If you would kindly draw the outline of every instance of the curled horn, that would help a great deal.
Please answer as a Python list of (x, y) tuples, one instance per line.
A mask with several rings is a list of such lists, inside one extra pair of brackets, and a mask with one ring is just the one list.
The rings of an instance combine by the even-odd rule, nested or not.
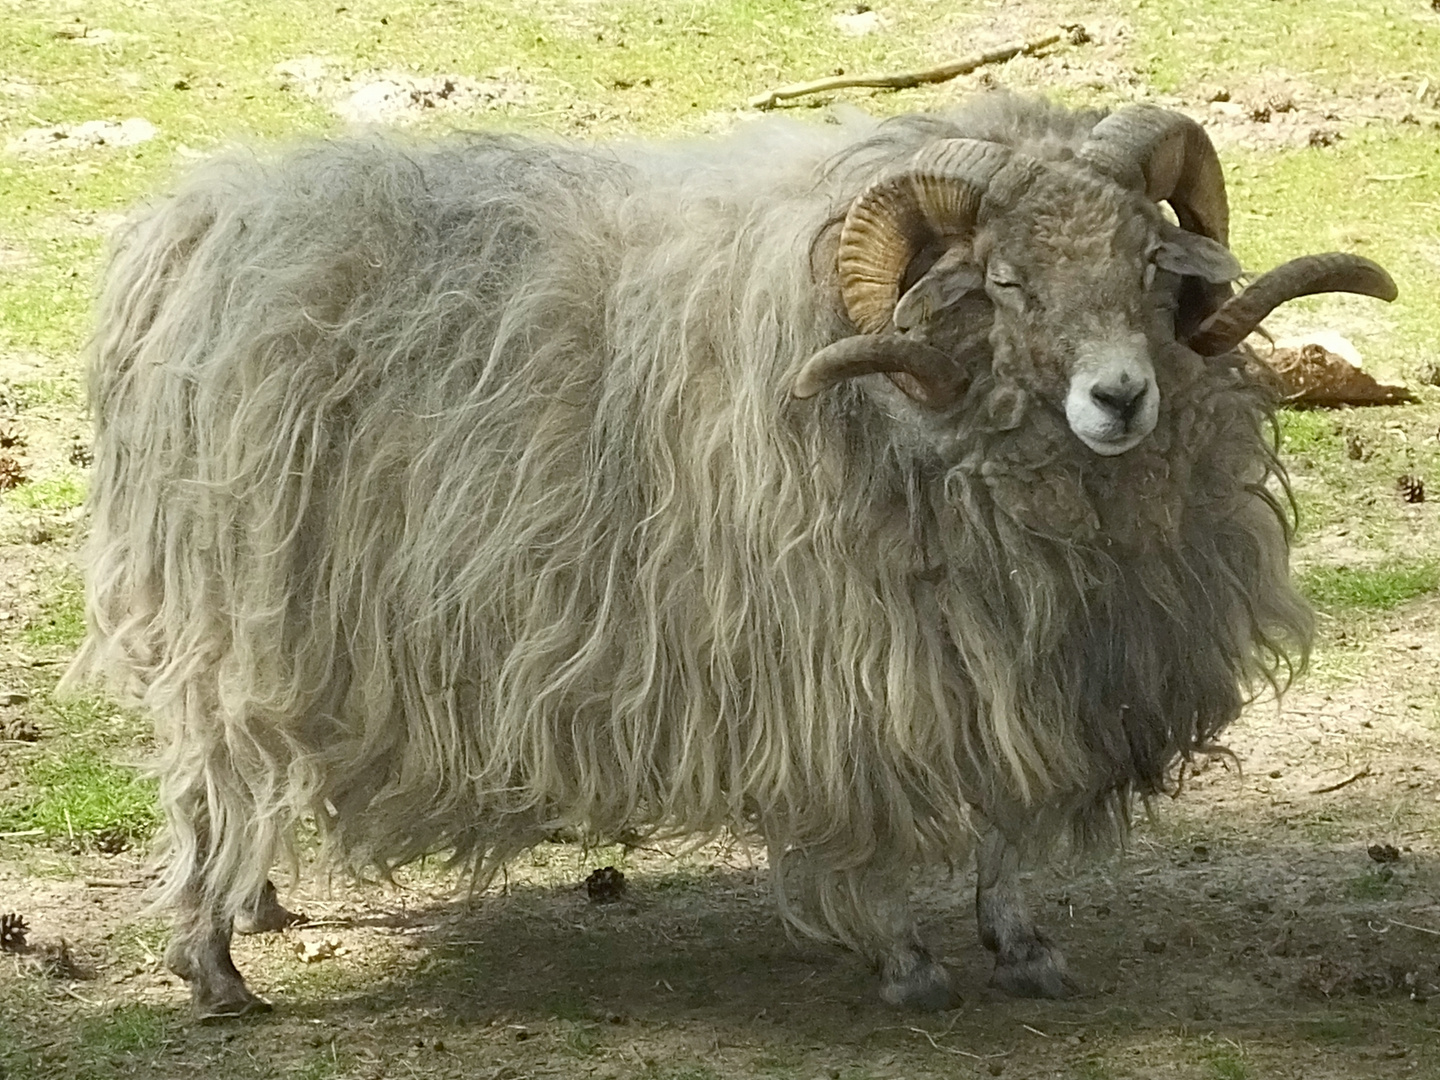
[(1301, 256), (1262, 275), (1208, 318), (1186, 342), (1195, 352), (1207, 356), (1220, 355), (1236, 347), (1275, 308), (1291, 299), (1322, 292), (1341, 291), (1369, 295), (1388, 302), (1396, 298), (1398, 291), (1391, 276), (1376, 263), (1364, 257), (1342, 253)]
[(929, 408), (944, 408), (957, 401), (967, 388), (971, 355), (951, 355), (917, 339), (889, 331), (905, 273), (920, 250), (937, 240), (949, 246), (969, 242), (986, 195), (999, 195), (1007, 202), (1011, 193), (991, 190), (997, 174), (1013, 163), (1021, 167), (1011, 183), (1022, 183), (1035, 163), (998, 144), (969, 139), (947, 139), (921, 150), (903, 172), (879, 180), (853, 201), (842, 227), (837, 257), (842, 298), (851, 321), (862, 333), (833, 343), (812, 356), (802, 368), (791, 391), (796, 398), (808, 398), (837, 383), (866, 374), (885, 373), (909, 398)]
[(923, 247), (935, 240), (968, 241), (992, 178), (1016, 156), (1002, 145), (970, 139), (950, 139), (924, 148), (903, 172), (875, 182), (852, 203), (842, 227), (838, 253), (838, 266), (842, 297), (851, 321), (864, 334), (878, 333), (888, 326), (898, 300), (902, 279), (910, 263)]
[(964, 361), (923, 343), (894, 333), (856, 335), (842, 339), (822, 349), (809, 359), (800, 371), (792, 390), (793, 396), (804, 400), (840, 382), (866, 374), (885, 373), (912, 399), (925, 406), (942, 409), (958, 400), (968, 386), (968, 366)]
[(1123, 185), (1142, 191), (1153, 201), (1169, 201), (1182, 228), (1228, 245), (1229, 212), (1223, 173), (1218, 156), (1207, 134), (1197, 122), (1179, 113), (1146, 103), (1128, 106), (1106, 116), (1093, 128), (1078, 157)]

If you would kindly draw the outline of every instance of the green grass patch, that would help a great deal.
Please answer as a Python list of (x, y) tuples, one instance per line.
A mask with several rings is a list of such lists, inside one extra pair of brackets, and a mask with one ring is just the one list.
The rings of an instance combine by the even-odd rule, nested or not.
[(136, 769), (115, 764), (109, 757), (86, 748), (75, 748), (39, 758), (24, 767), (25, 795), (20, 803), (0, 808), (0, 832), (42, 828), (48, 837), (87, 834), (109, 829), (120, 830), (133, 837), (142, 838), (151, 835), (159, 822), (154, 781), (142, 777)]
[(76, 578), (68, 577), (48, 587), (38, 613), (28, 621), (19, 636), (22, 644), (35, 648), (60, 647), (72, 649), (78, 646), (85, 633), (83, 584)]
[(1374, 568), (1333, 565), (1311, 567), (1299, 575), (1301, 589), (1316, 606), (1331, 614), (1361, 611), (1388, 611), (1405, 602), (1440, 590), (1440, 563), (1428, 561), (1415, 563), (1390, 563)]
[(19, 509), (59, 511), (73, 509), (83, 504), (87, 486), (82, 474), (77, 471), (67, 471), (62, 473), (18, 486), (0, 496), (6, 504)]
[(1341, 441), (1332, 418), (1319, 410), (1303, 410), (1285, 409), (1280, 411), (1279, 416), (1282, 449), (1285, 454), (1295, 456), (1306, 454), (1339, 455), (1341, 448)]
[(105, 1015), (84, 1020), (77, 1032), (80, 1048), (108, 1055), (136, 1053), (155, 1049), (163, 1043), (168, 1029), (167, 1019), (154, 1007), (139, 1005), (127, 1005), (115, 1009)]
[(1177, 90), (1201, 81), (1228, 83), (1290, 68), (1321, 89), (1361, 90), (1385, 75), (1424, 71), (1433, 60), (1433, 40), (1426, 33), (1430, 26), (1420, 20), (1421, 5), (1357, 3), (1352, 0), (1271, 0), (1265, 3), (1228, 3), (1223, 0), (1135, 0), (1136, 49), (1147, 61), (1152, 82), (1161, 90)]
[(1350, 880), (1347, 884), (1347, 892), (1352, 899), (1363, 901), (1380, 901), (1398, 898), (1405, 890), (1404, 882), (1398, 879), (1390, 867), (1377, 867), (1365, 871)]
[(1313, 1020), (1300, 1021), (1297, 1025), (1297, 1034), (1310, 1041), (1328, 1044), (1359, 1045), (1369, 1042), (1371, 1037), (1366, 1022), (1347, 1016), (1334, 1016)]
[(1206, 1058), (1205, 1065), (1205, 1075), (1212, 1080), (1247, 1080), (1251, 1075), (1242, 1057), (1234, 1050), (1217, 1050)]

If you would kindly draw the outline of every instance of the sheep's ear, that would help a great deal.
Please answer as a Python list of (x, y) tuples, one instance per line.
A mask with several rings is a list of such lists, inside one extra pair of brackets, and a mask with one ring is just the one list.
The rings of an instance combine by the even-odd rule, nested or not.
[(958, 245), (947, 250), (931, 267), (898, 301), (893, 316), (894, 327), (902, 331), (911, 329), (929, 320), (937, 313), (953, 305), (969, 293), (981, 287), (984, 281), (982, 270), (968, 262), (968, 245)]
[(1154, 256), (1155, 264), (1161, 269), (1189, 277), (1195, 277), (1212, 284), (1226, 284), (1238, 278), (1242, 272), (1240, 264), (1225, 246), (1205, 236), (1173, 226), (1167, 226), (1162, 233), (1161, 242)]

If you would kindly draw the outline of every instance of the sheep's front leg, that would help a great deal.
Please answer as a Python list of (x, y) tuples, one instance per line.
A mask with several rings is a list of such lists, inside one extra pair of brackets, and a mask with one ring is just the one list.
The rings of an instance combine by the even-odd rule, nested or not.
[(241, 934), (255, 934), (282, 930), (305, 921), (305, 916), (289, 911), (279, 903), (277, 890), (271, 881), (267, 880), (261, 893), (249, 907), (237, 914), (234, 920), (234, 931)]
[(1062, 953), (1037, 929), (1028, 911), (1019, 880), (1019, 851), (992, 827), (982, 842), (977, 853), (977, 883), (976, 906), (980, 940), (984, 946), (995, 954), (996, 962), (992, 985), (1012, 995), (1026, 997), (1063, 998), (1075, 992), (1076, 985), (1068, 973)]

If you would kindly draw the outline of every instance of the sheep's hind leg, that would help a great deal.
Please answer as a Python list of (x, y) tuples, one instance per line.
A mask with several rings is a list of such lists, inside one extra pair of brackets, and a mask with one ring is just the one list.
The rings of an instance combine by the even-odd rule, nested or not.
[(251, 993), (234, 964), (230, 951), (232, 921), (201, 901), (198, 891), (188, 889), (175, 918), (175, 929), (165, 955), (166, 966), (190, 986), (193, 1014), (201, 1021), (234, 1018), (269, 1009), (270, 1005)]
[[(196, 820), (191, 843), (180, 845), (168, 873), (184, 877), (175, 906), (172, 937), (165, 954), (166, 966), (189, 985), (194, 1016), (201, 1021), (235, 1018), (270, 1009), (270, 1005), (250, 992), (233, 961), (230, 950), (234, 919), (218, 900), (213, 889), (207, 888), (211, 869), (207, 858), (209, 825), (204, 811), (197, 812), (182, 799), (180, 808), (172, 809), (172, 816)], [(273, 890), (262, 890), (255, 907), (263, 907), (267, 893), (273, 902)]]
[(234, 922), (234, 932), (248, 935), (282, 930), (307, 921), (305, 916), (288, 910), (279, 903), (277, 891), (272, 881), (267, 880), (261, 893), (250, 906), (236, 915)]
[(949, 971), (933, 957), (921, 941), (908, 896), (909, 872), (907, 867), (876, 866), (840, 875), (843, 884), (841, 894), (855, 900), (853, 920), (876, 945), (874, 951), (881, 979), (881, 999), (893, 1006), (924, 1011), (940, 1011), (956, 1007), (960, 1002)]
[(1028, 911), (1019, 880), (1019, 851), (992, 827), (982, 842), (977, 853), (977, 878), (976, 908), (981, 943), (997, 957), (992, 985), (1016, 997), (1063, 998), (1075, 993), (1077, 986), (1067, 971), (1063, 955), (1036, 927)]

